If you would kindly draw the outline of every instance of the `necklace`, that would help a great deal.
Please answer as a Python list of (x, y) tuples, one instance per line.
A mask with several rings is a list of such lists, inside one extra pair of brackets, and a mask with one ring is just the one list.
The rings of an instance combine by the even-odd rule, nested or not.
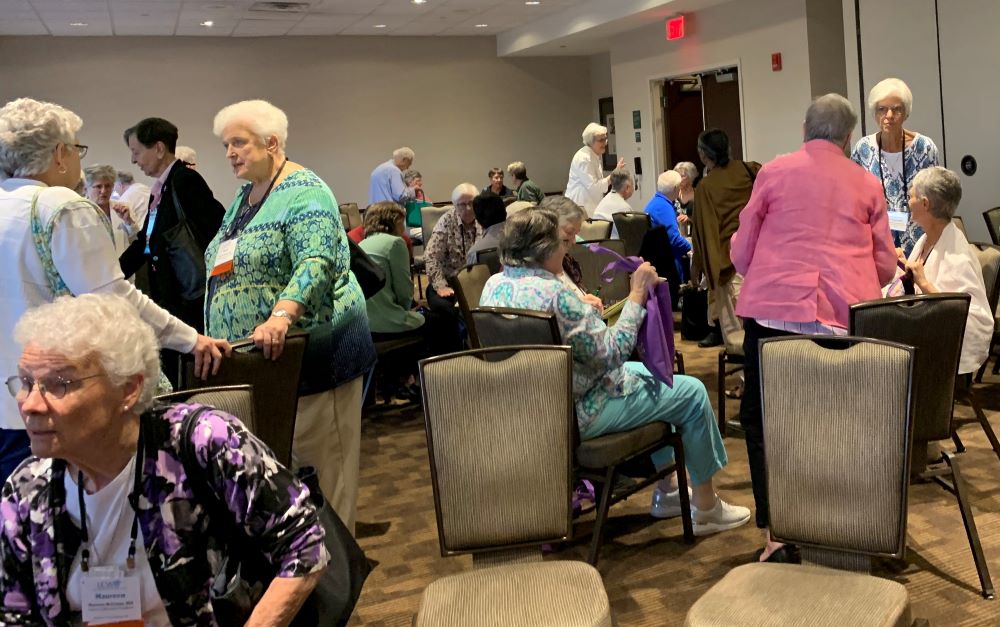
[[(876, 137), (879, 161), (880, 178), (886, 203), (888, 209), (892, 210), (886, 186), (884, 172), (885, 174), (886, 164), (883, 157), (882, 140), (882, 132), (880, 131)], [(901, 162), (903, 186), (904, 195), (908, 189), (908, 183), (906, 170), (905, 139), (905, 129), (902, 133), (901, 149), (900, 153), (901, 157)]]

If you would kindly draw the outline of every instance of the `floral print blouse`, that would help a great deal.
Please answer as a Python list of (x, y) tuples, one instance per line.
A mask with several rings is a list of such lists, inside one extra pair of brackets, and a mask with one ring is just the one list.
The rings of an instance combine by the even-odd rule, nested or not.
[(477, 221), (468, 226), (463, 224), (454, 207), (442, 216), (436, 225), (426, 249), (425, 260), (428, 279), (435, 290), (448, 287), (448, 278), (455, 276), (467, 265), (467, 256), (470, 249), (476, 241), (483, 236), (484, 231)]
[[(183, 420), (200, 405), (179, 404), (160, 412), (147, 413), (142, 419), (143, 444), (141, 490), (136, 510), (143, 543), (156, 585), (173, 626), (216, 625), (210, 599), (212, 580), (223, 558), (224, 537), (242, 532), (276, 567), (278, 577), (299, 577), (322, 570), (331, 559), (324, 545), (324, 532), (306, 487), (274, 459), (272, 452), (233, 416), (211, 409), (198, 415), (192, 445), (202, 476), (188, 477), (181, 459)], [(7, 479), (0, 494), (0, 558), (0, 624), (62, 626), (78, 623), (80, 614), (69, 607), (65, 593), (69, 571), (81, 545), (81, 530), (70, 520), (65, 503), (65, 460), (31, 457)], [(196, 489), (203, 492), (205, 484), (232, 512), (238, 530), (228, 521), (210, 520), (211, 505), (196, 502)]]
[[(895, 170), (887, 165), (884, 152), (880, 160), (877, 134), (868, 135), (859, 140), (852, 151), (851, 159), (873, 174), (880, 181), (884, 180), (884, 189), (888, 210), (909, 213), (908, 200), (908, 187), (917, 172), (929, 167), (940, 165), (938, 149), (930, 138), (917, 133), (910, 145), (904, 148), (904, 162), (902, 171)], [(909, 255), (917, 241), (923, 235), (923, 231), (913, 220), (908, 220), (906, 231), (899, 234), (893, 233), (897, 245), (902, 247), (905, 254)]]
[(630, 300), (627, 301), (616, 324), (609, 328), (595, 308), (585, 303), (556, 276), (543, 269), (505, 266), (503, 272), (492, 276), (485, 285), (480, 304), (486, 306), (517, 308), (548, 312), (555, 315), (563, 342), (572, 347), (573, 369), (573, 389), (580, 431), (584, 430), (595, 421), (610, 398), (621, 397), (638, 389), (643, 382), (640, 378), (623, 367), (635, 346), (639, 328), (646, 314), (645, 309)]

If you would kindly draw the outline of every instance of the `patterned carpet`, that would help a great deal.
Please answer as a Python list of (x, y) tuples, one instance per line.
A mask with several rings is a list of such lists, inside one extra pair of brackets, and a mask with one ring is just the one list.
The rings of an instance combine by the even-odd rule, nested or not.
[[(368, 581), (350, 625), (410, 626), (424, 587), (438, 577), (472, 568), (469, 556), (442, 558), (439, 552), (422, 414), (416, 410), (368, 414), (364, 422), (358, 536), (369, 557), (379, 562)], [(749, 560), (762, 541), (758, 530), (750, 524), (735, 531), (699, 539), (692, 547), (682, 543), (680, 520), (657, 521), (648, 516), (649, 492), (643, 492), (614, 508), (599, 566), (618, 625), (682, 625), (688, 608), (730, 569)], [(907, 585), (916, 617), (927, 619), (934, 625), (1000, 625), (1000, 601), (986, 601), (980, 596), (978, 580), (955, 498), (940, 488), (932, 484), (912, 486), (910, 494), (907, 565), (882, 564), (876, 573)], [(966, 425), (961, 433), (968, 449), (963, 465), (972, 494), (975, 518), (994, 580), (1000, 581), (1000, 464), (979, 427)], [(729, 501), (753, 508), (743, 439), (730, 437), (725, 440), (731, 463), (717, 479), (717, 488)], [(718, 349), (700, 349), (688, 342), (677, 343), (685, 355), (687, 372), (702, 379), (714, 398)], [(995, 430), (1000, 431), (1000, 377), (987, 376), (978, 390)], [(590, 519), (584, 519), (577, 528), (581, 538), (548, 558), (585, 560)], [(738, 400), (728, 400), (728, 416), (738, 415)], [(958, 415), (971, 415), (967, 408), (959, 408)]]

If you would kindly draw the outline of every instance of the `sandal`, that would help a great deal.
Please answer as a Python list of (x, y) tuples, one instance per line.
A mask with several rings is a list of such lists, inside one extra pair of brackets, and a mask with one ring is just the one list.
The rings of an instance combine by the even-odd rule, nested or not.
[(727, 389), (724, 393), (727, 398), (732, 399), (743, 399), (743, 386), (741, 385), (735, 387), (731, 389)]

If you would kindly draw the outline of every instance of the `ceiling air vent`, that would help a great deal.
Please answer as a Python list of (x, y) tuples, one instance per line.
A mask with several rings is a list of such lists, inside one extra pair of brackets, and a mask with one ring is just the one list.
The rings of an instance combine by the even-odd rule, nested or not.
[(260, 1), (253, 4), (249, 9), (252, 12), (285, 13), (302, 13), (307, 12), (310, 6), (309, 2), (268, 1)]

